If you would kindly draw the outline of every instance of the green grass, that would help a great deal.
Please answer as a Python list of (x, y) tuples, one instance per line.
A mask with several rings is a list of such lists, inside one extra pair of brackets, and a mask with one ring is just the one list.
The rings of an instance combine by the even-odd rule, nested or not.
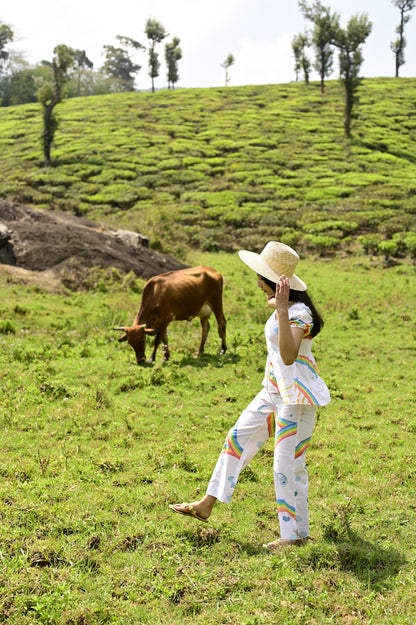
[(286, 623), (321, 624), (413, 625), (416, 598), (414, 581), (416, 508), (414, 503), (416, 427), (414, 385), (416, 319), (414, 307), (415, 273), (408, 263), (386, 268), (367, 259), (301, 259), (298, 273), (307, 283), (327, 322), (314, 348), (321, 374), (331, 388), (332, 402), (320, 411), (308, 456), (312, 540), (306, 547), (278, 555), (266, 554), (260, 545), (278, 535), (272, 473), (273, 442), (266, 445), (242, 476), (231, 505), (218, 505), (208, 527), (170, 513), (167, 504), (202, 496), (227, 431), (261, 384), (265, 354), (263, 324), (269, 313), (254, 276), (234, 255), (191, 253), (187, 262), (214, 265), (225, 277), (224, 301), (229, 349), (223, 357), (217, 354), (220, 342), (213, 321), (204, 357), (194, 359), (200, 333), (198, 321), (172, 323), (169, 329), (171, 361), (163, 365), (159, 351), (155, 365), (136, 366), (132, 349), (119, 342), (110, 327), (131, 321), (138, 306), (141, 282), (98, 281), (95, 290), (54, 294), (35, 287), (25, 287), (1, 278), (0, 329), (0, 559), (0, 620), (18, 625), (42, 623), (58, 625), (231, 623), (241, 625)]
[[(0, 109), (0, 128), (2, 197), (50, 209), (57, 209), (85, 216), (108, 225), (141, 231), (158, 248), (183, 259), (191, 248), (212, 251), (247, 247), (258, 249), (270, 237), (295, 245), (301, 252), (369, 252), (361, 237), (380, 234), (378, 242), (373, 237), (372, 253), (399, 257), (415, 255), (413, 246), (407, 243), (406, 234), (416, 231), (416, 210), (414, 92), (416, 79), (375, 79), (363, 80), (351, 140), (343, 138), (343, 94), (338, 81), (327, 81), (325, 95), (320, 95), (318, 83), (235, 87), (106, 95), (65, 100), (57, 109), (61, 120), (52, 154), (55, 167), (45, 170), (40, 149), (41, 115), (36, 103)], [(401, 240), (400, 246), (378, 244), (390, 241), (395, 234)], [(351, 232), (339, 227), (340, 222), (356, 224)]]

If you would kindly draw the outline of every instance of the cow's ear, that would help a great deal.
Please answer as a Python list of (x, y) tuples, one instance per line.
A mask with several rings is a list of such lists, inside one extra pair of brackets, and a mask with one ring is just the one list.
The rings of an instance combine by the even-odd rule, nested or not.
[(155, 329), (145, 328), (145, 333), (150, 335), (154, 335), (158, 332)]
[(123, 335), (118, 339), (118, 342), (123, 342), (127, 341), (128, 337), (127, 333)]

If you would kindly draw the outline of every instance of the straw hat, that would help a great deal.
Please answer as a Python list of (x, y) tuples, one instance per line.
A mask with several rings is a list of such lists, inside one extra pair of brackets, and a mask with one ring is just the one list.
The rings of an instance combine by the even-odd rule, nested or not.
[(258, 274), (276, 283), (278, 282), (280, 276), (284, 275), (288, 278), (290, 286), (293, 290), (304, 291), (307, 289), (306, 284), (293, 273), (299, 260), (298, 254), (291, 247), (279, 242), (272, 241), (267, 243), (263, 251), (259, 254), (250, 251), (242, 250), (238, 252), (240, 258), (244, 263)]

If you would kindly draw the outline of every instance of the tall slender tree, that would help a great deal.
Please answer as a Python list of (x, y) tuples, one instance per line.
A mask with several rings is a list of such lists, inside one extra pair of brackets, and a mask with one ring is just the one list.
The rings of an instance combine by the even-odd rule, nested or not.
[(299, 79), (299, 73), (301, 69), (303, 69), (305, 81), (308, 85), (309, 77), (310, 61), (306, 55), (306, 49), (309, 44), (309, 38), (307, 33), (299, 34), (294, 36), (291, 43), (292, 49), (294, 55), (295, 61), (295, 67), (296, 83)]
[(74, 64), (73, 50), (65, 45), (62, 44), (55, 47), (52, 63), (53, 77), (53, 83), (45, 82), (38, 91), (38, 99), (42, 106), (43, 112), (43, 129), (41, 137), (44, 155), (44, 163), (46, 167), (52, 166), (51, 155), (51, 148), (58, 125), (58, 120), (54, 109), (62, 98), (62, 90), (65, 83), (69, 78), (68, 71)]
[(8, 44), (12, 42), (14, 38), (14, 33), (12, 29), (8, 25), (0, 23), (0, 74), (1, 72), (3, 63), (7, 60), (9, 54), (6, 48)]
[(324, 80), (332, 73), (333, 55), (333, 46), (334, 34), (339, 26), (339, 15), (336, 13), (331, 13), (330, 7), (325, 6), (318, 0), (316, 0), (309, 6), (306, 0), (299, 0), (299, 7), (305, 18), (313, 23), (313, 28), (311, 34), (311, 42), (315, 51), (315, 58), (314, 69), (320, 74), (321, 93), (324, 93)]
[(372, 28), (372, 23), (369, 21), (367, 13), (353, 15), (347, 25), (346, 30), (339, 27), (335, 34), (334, 44), (339, 48), (340, 78), (344, 88), (345, 95), (344, 110), (344, 134), (346, 138), (350, 137), (351, 131), (351, 118), (354, 105), (358, 103), (358, 96), (357, 91), (361, 81), (359, 74), (363, 59), (361, 48), (370, 33)]
[(158, 55), (155, 51), (155, 45), (162, 42), (168, 35), (168, 33), (160, 22), (154, 19), (150, 18), (146, 21), (145, 33), (149, 41), (149, 76), (151, 77), (152, 85), (152, 92), (155, 92), (154, 79), (159, 76), (160, 63), (159, 60)]
[(301, 59), (301, 67), (303, 71), (305, 85), (309, 85), (309, 80), (311, 65), (310, 59), (304, 54)]
[(80, 96), (82, 75), (84, 70), (93, 68), (93, 63), (87, 56), (85, 50), (74, 50), (73, 52), (74, 62), (75, 67), (76, 65), (77, 79), (77, 97)]
[(230, 80), (228, 69), (235, 63), (235, 59), (234, 55), (230, 53), (226, 58), (224, 62), (220, 65), (225, 69), (225, 86), (227, 86)]
[(175, 84), (178, 82), (179, 78), (178, 66), (178, 62), (182, 57), (182, 51), (179, 45), (180, 43), (180, 38), (174, 37), (172, 43), (166, 43), (165, 48), (165, 57), (167, 68), (168, 89), (174, 89)]
[(391, 49), (395, 56), (395, 77), (399, 77), (399, 69), (405, 62), (404, 51), (407, 42), (404, 36), (404, 29), (405, 25), (411, 18), (411, 16), (407, 14), (415, 8), (416, 0), (392, 0), (392, 3), (400, 10), (400, 24), (396, 27), (397, 39), (391, 43)]

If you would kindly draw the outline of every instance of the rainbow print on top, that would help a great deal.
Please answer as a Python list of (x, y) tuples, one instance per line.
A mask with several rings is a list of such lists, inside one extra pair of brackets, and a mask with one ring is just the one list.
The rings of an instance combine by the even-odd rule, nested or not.
[(295, 362), (305, 366), (312, 372), (317, 376), (318, 375), (316, 366), (314, 361), (304, 355), (298, 355)]
[(295, 386), (297, 393), (299, 397), (303, 397), (303, 401), (299, 401), (298, 403), (304, 403), (317, 406), (319, 403), (317, 399), (313, 394), (310, 389), (307, 388), (300, 380), (296, 378), (295, 381)]
[(311, 332), (313, 328), (313, 324), (309, 323), (307, 323), (304, 321), (300, 319), (290, 319), (290, 325), (294, 327), (299, 327), (303, 329), (303, 338), (306, 339), (312, 339)]
[(275, 390), (277, 392), (279, 392), (279, 388), (277, 382), (273, 369), (273, 366), (271, 362), (268, 363), (267, 371), (268, 379), (272, 386)]

